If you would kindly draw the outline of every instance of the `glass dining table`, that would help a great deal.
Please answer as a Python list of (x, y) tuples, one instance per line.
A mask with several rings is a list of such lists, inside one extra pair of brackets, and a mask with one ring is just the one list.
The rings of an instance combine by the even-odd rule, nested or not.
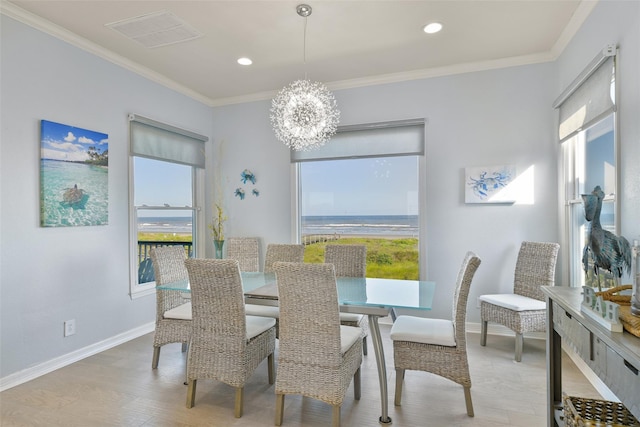
[[(340, 310), (344, 312), (367, 315), (376, 361), (380, 387), (381, 413), (378, 421), (382, 424), (391, 424), (392, 420), (388, 413), (388, 393), (385, 356), (378, 321), (380, 317), (388, 316), (392, 309), (403, 308), (423, 310), (431, 310), (435, 288), (435, 282), (425, 281), (372, 278), (356, 278), (338, 277), (336, 281)], [(276, 277), (273, 273), (242, 272), (241, 274), (246, 302), (252, 304), (277, 305), (278, 295)], [(182, 281), (158, 286), (158, 289), (173, 290), (178, 290), (186, 293), (190, 292), (188, 281)]]

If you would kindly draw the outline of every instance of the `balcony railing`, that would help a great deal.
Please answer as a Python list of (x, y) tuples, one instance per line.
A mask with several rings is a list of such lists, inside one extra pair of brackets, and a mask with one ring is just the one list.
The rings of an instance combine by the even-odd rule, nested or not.
[(154, 276), (153, 267), (150, 258), (150, 251), (152, 248), (164, 246), (183, 246), (187, 257), (192, 257), (192, 242), (166, 241), (142, 241), (138, 240), (138, 283), (146, 283), (155, 280)]

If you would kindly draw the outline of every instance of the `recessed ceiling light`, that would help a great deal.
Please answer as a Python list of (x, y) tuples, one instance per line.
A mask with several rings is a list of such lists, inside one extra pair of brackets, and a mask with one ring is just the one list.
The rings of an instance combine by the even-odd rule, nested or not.
[(443, 26), (439, 23), (438, 22), (434, 22), (429, 24), (424, 27), (424, 32), (430, 34), (436, 33), (440, 31), (441, 30)]
[(251, 59), (246, 57), (242, 57), (237, 60), (238, 64), (243, 65), (250, 65), (252, 64), (252, 60)]

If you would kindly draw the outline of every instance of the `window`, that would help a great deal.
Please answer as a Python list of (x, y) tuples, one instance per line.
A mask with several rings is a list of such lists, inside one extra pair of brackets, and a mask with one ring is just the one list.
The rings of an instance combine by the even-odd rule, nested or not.
[(365, 244), (367, 248), (367, 276), (416, 280), (420, 278), (420, 193), (420, 171), (424, 161), (424, 120), (341, 128), (334, 138), (318, 150), (292, 153), (292, 160), (297, 163), (298, 207), (298, 225), (300, 240), (305, 246), (305, 262), (323, 262), (325, 244)]
[(198, 251), (198, 245), (201, 226), (199, 203), (201, 190), (203, 186), (204, 144), (206, 138), (192, 133), (137, 116), (130, 122), (131, 132), (130, 190), (131, 208), (131, 282), (130, 291), (132, 297), (145, 295), (154, 291), (155, 286), (153, 267), (149, 258), (151, 248), (158, 246), (173, 245), (183, 245), (188, 256), (195, 256)]
[[(579, 287), (586, 285), (597, 286), (598, 277), (594, 277), (591, 265), (586, 272), (583, 270), (582, 255), (585, 246), (590, 224), (585, 219), (582, 195), (591, 193), (596, 186), (600, 186), (605, 193), (600, 220), (603, 228), (615, 234), (616, 230), (616, 176), (614, 115), (612, 114), (606, 118), (564, 142), (563, 149), (567, 174), (565, 181), (570, 184), (567, 188), (567, 204), (569, 224), (570, 276), (571, 285)], [(603, 281), (612, 279), (600, 271), (601, 284), (605, 285)]]
[(569, 265), (569, 284), (575, 287), (605, 285), (613, 278), (601, 271), (599, 277), (595, 277), (590, 259), (585, 271), (583, 264), (583, 254), (590, 226), (585, 217), (582, 195), (591, 193), (597, 185), (601, 188), (605, 194), (600, 219), (603, 228), (617, 234), (617, 157), (615, 126), (616, 121), (615, 106), (615, 46), (607, 46), (586, 68), (553, 105), (560, 111), (559, 137), (562, 144), (563, 166), (564, 172), (563, 176), (566, 232), (565, 236)]

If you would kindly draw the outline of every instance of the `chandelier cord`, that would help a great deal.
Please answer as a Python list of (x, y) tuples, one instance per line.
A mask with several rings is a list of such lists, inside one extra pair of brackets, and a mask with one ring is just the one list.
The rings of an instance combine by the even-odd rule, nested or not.
[(307, 76), (306, 57), (306, 42), (307, 22), (307, 16), (305, 16), (304, 19), (304, 25), (303, 46), (303, 55), (304, 75), (304, 79), (307, 80)]

